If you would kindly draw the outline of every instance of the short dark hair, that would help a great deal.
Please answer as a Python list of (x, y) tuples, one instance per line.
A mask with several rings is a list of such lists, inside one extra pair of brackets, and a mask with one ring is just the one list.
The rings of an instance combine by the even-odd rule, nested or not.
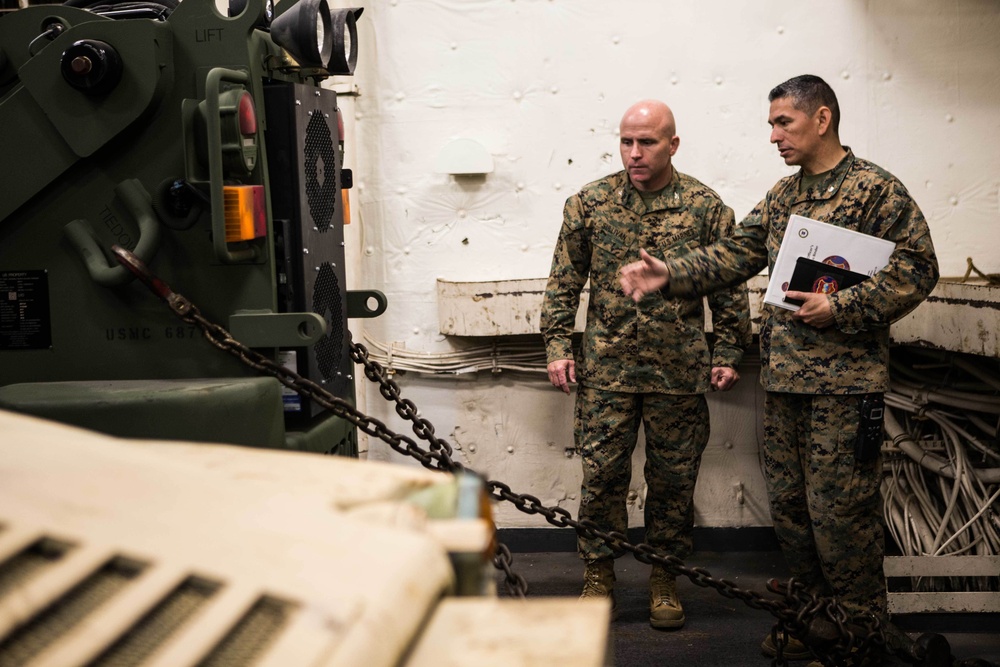
[(836, 95), (833, 90), (824, 80), (817, 76), (808, 74), (794, 77), (778, 85), (771, 90), (768, 97), (769, 102), (783, 98), (791, 98), (796, 109), (803, 111), (811, 115), (821, 106), (827, 106), (831, 112), (831, 125), (835, 135), (839, 136), (840, 110)]

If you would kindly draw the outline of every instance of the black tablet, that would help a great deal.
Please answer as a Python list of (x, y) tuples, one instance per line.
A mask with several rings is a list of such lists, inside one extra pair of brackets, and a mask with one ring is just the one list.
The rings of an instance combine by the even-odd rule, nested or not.
[[(805, 258), (800, 256), (796, 261), (796, 265), (786, 291), (794, 291), (830, 294), (855, 285), (868, 278), (868, 275), (859, 273), (834, 265)], [(803, 300), (784, 297), (784, 302), (802, 306)]]

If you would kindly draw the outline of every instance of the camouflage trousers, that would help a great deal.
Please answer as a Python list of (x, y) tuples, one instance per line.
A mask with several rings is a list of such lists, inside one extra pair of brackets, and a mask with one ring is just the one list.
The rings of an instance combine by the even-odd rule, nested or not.
[(764, 413), (765, 439), (763, 453), (772, 520), (779, 542), (792, 576), (806, 584), (812, 592), (825, 596), (836, 595), (852, 615), (873, 614), (884, 619), (886, 603), (886, 587), (883, 572), (884, 545), (880, 506), (881, 456), (870, 462), (855, 461), (854, 448), (860, 417), (860, 398), (853, 395), (808, 395), (767, 392)]
[[(636, 445), (640, 422), (644, 427), (646, 458), (644, 473), (647, 489), (644, 510), (647, 543), (668, 554), (684, 558), (691, 552), (691, 531), (693, 524), (693, 494), (700, 460), (709, 437), (709, 417), (706, 399), (701, 395), (637, 394), (600, 390), (580, 385), (575, 406), (575, 425), (576, 441), (583, 461), (583, 479), (579, 519), (592, 521), (603, 530), (625, 532), (627, 528), (626, 500), (631, 476), (631, 457)], [(581, 558), (591, 559), (618, 555), (603, 540), (578, 537), (578, 548)]]

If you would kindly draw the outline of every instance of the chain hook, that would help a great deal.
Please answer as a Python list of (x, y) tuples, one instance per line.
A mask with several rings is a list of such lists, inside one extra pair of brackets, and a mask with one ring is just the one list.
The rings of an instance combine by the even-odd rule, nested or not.
[(175, 313), (182, 318), (186, 319), (192, 311), (196, 311), (192, 303), (184, 297), (174, 292), (169, 285), (152, 273), (144, 261), (132, 252), (118, 245), (113, 245), (111, 249), (117, 261), (136, 277), (139, 281), (146, 285), (155, 295), (164, 300)]

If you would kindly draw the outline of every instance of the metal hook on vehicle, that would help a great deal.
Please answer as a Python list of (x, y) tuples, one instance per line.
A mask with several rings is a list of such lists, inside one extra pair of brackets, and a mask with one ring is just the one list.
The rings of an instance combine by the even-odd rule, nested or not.
[[(107, 287), (123, 286), (136, 276), (121, 266), (110, 265), (98, 242), (96, 235), (89, 222), (78, 218), (65, 225), (64, 232), (70, 242), (81, 255), (91, 279), (98, 284)], [(152, 208), (149, 197), (141, 183), (133, 178), (121, 182), (115, 189), (116, 194), (137, 221), (140, 235), (133, 254), (144, 261), (151, 259), (159, 245), (160, 233), (158, 218)]]

